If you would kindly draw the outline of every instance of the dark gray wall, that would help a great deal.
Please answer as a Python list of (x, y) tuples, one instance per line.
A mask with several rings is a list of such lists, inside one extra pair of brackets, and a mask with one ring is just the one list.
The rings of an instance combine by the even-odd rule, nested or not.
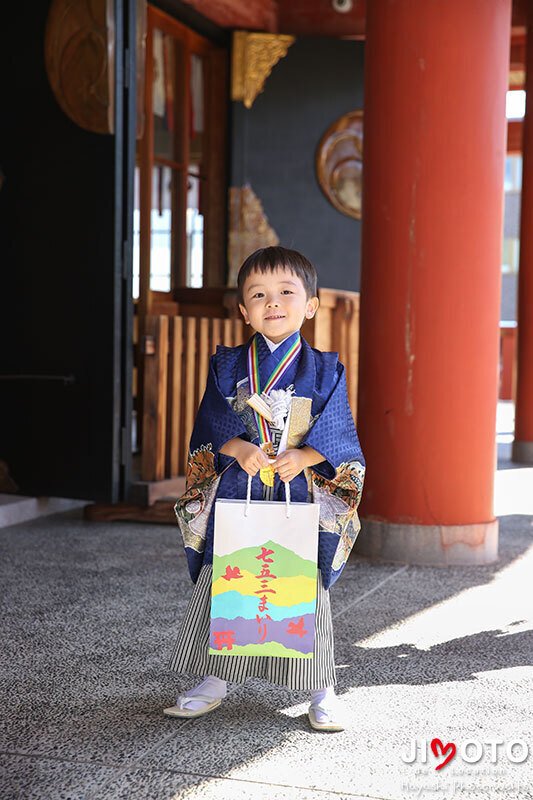
[[(506, 238), (514, 238), (519, 239), (520, 231), (521, 191), (509, 191), (505, 193), (504, 202), (504, 223), (503, 236)], [(501, 308), (500, 319), (506, 321), (516, 321), (517, 317), (517, 291), (518, 273), (502, 273)]]
[(503, 321), (517, 321), (517, 299), (518, 277), (517, 273), (502, 274), (501, 303), (500, 319)]
[(233, 136), (231, 184), (239, 187), (248, 182), (261, 201), (269, 222), (280, 238), (280, 244), (301, 250), (317, 267), (320, 286), (358, 291), (360, 284), (360, 249), (361, 223), (338, 212), (327, 200), (320, 189), (315, 175), (315, 154), (318, 143), (325, 131), (337, 118), (350, 111), (363, 108), (363, 43), (321, 38), (298, 39), (289, 49), (287, 56), (276, 65), (266, 83), (264, 92), (258, 96), (250, 111), (241, 103), (233, 103)]

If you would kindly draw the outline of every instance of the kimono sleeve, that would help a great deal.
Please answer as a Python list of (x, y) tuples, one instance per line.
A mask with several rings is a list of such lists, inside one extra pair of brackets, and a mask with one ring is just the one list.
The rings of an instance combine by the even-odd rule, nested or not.
[(176, 502), (174, 509), (182, 537), (191, 577), (195, 583), (203, 563), (211, 511), (217, 495), (221, 472), (235, 459), (219, 453), (220, 448), (230, 439), (246, 434), (245, 425), (233, 410), (220, 388), (216, 370), (216, 355), (210, 359), (209, 371), (206, 390), (197, 413), (190, 444), (186, 475), (186, 491)]
[(338, 363), (337, 370), (337, 380), (321, 413), (315, 421), (301, 445), (308, 445), (323, 455), (326, 460), (310, 469), (310, 473), (313, 501), (320, 504), (318, 564), (321, 570), (324, 587), (329, 588), (338, 578), (343, 570), (361, 527), (357, 511), (361, 499), (365, 472), (365, 463), (348, 400), (344, 367)]
[(325, 461), (313, 468), (325, 477), (330, 479), (334, 477), (339, 465), (345, 462), (356, 460), (364, 466), (366, 466), (348, 400), (345, 370), (343, 365), (338, 362), (334, 386), (322, 411), (299, 446), (307, 445), (316, 450), (324, 456)]
[(234, 438), (243, 436), (247, 438), (245, 425), (239, 416), (231, 407), (220, 387), (216, 369), (216, 356), (211, 356), (206, 390), (197, 413), (189, 448), (190, 456), (199, 448), (209, 448), (213, 454), (214, 460), (213, 466), (215, 473), (219, 474), (234, 459), (219, 453), (220, 448), (228, 441)]

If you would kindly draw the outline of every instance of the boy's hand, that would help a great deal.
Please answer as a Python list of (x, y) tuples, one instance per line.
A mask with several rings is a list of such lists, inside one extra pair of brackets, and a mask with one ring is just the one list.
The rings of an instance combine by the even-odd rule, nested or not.
[(295, 477), (308, 465), (308, 459), (303, 449), (290, 449), (285, 451), (280, 455), (276, 459), (272, 466), (278, 473), (282, 481), (287, 482), (291, 481)]
[(269, 459), (263, 450), (259, 447), (251, 443), (240, 440), (235, 456), (242, 469), (246, 471), (248, 475), (254, 477), (260, 469), (269, 465)]

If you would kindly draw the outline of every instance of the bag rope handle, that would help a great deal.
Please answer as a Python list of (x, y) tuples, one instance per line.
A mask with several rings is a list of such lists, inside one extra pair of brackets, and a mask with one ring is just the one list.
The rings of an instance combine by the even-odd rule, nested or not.
[[(284, 482), (285, 490), (286, 514), (286, 518), (290, 518), (291, 512), (291, 499), (290, 482)], [(247, 492), (245, 508), (244, 512), (244, 516), (248, 516), (249, 508), (251, 501), (252, 476), (248, 475), (247, 486)]]

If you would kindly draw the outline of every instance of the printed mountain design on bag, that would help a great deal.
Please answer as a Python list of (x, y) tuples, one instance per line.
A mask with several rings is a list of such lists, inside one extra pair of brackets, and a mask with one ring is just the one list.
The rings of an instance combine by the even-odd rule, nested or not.
[(263, 544), (246, 547), (223, 555), (214, 555), (211, 612), (210, 653), (222, 655), (262, 655), (307, 658), (312, 657), (314, 645), (314, 618), (316, 606), (316, 591), (317, 569), (316, 563), (303, 557), (270, 539)]
[(225, 573), (225, 565), (232, 563), (233, 556), (238, 555), (238, 565), (252, 573), (257, 572), (257, 567), (264, 563), (257, 557), (261, 552), (261, 547), (274, 550), (274, 554), (265, 556), (271, 558), (274, 563), (281, 558), (283, 559), (284, 576), (291, 576), (304, 575), (316, 579), (317, 566), (315, 562), (303, 558), (293, 551), (270, 540), (260, 547), (254, 546), (237, 550), (227, 555), (221, 556), (215, 555), (213, 561), (213, 580)]

